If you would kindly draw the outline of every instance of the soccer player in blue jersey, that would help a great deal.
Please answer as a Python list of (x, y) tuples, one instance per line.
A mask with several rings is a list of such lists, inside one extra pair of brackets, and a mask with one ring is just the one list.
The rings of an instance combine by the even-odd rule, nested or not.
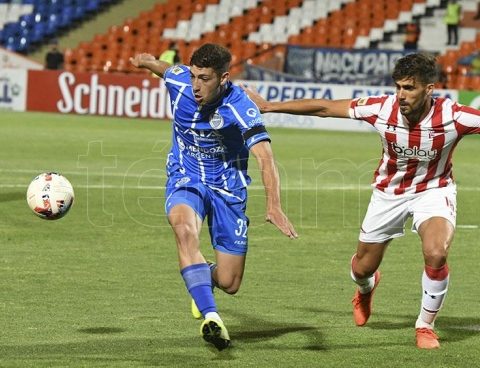
[[(203, 338), (220, 350), (230, 346), (230, 338), (223, 322), (219, 315), (213, 293), (213, 285), (230, 294), (235, 294), (241, 285), (247, 250), (247, 232), (249, 221), (246, 215), (247, 187), (251, 180), (247, 174), (249, 151), (254, 155), (258, 163), (266, 193), (266, 220), (278, 227), (283, 234), (291, 238), (297, 238), (297, 233), (281, 208), (279, 175), (274, 160), (269, 137), (258, 109), (242, 89), (229, 81), (230, 52), (224, 47), (214, 44), (204, 44), (193, 53), (189, 66), (170, 64), (157, 60), (151, 54), (140, 54), (130, 59), (134, 66), (147, 69), (163, 78), (170, 95), (173, 118), (172, 146), (167, 159), (166, 212), (176, 240), (181, 275), (192, 298), (192, 314), (197, 318), (205, 318), (200, 328)], [(199, 236), (204, 219), (207, 219), (210, 235), (216, 258), (216, 263), (207, 263), (200, 250)]]

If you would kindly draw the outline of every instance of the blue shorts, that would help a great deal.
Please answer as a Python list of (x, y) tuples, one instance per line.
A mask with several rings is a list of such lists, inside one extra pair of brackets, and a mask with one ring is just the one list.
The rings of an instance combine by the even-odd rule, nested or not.
[(247, 192), (246, 188), (241, 188), (232, 192), (210, 187), (200, 182), (196, 179), (179, 173), (175, 173), (168, 178), (166, 186), (166, 195), (165, 210), (168, 216), (170, 211), (175, 205), (184, 204), (192, 208), (203, 221), (207, 217), (211, 241), (214, 249), (224, 253), (236, 255), (246, 255), (248, 246), (248, 239), (247, 234), (248, 230), (249, 220), (245, 213), (247, 200)]

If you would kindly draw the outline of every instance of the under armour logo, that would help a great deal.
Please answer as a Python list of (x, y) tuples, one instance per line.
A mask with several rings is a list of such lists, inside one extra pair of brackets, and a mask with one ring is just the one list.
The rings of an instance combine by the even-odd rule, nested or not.
[(436, 299), (438, 297), (435, 295), (428, 294), (428, 292), (426, 291), (424, 291), (424, 295), (425, 294), (429, 296), (433, 299)]
[(394, 125), (387, 124), (387, 131), (390, 131), (395, 132), (396, 130), (396, 126)]

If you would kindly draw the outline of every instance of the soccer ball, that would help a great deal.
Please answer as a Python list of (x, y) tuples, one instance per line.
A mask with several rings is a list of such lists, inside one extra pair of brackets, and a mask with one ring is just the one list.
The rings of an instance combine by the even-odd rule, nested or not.
[(70, 182), (63, 176), (57, 173), (51, 172), (43, 173), (35, 177), (30, 184), (27, 190), (27, 202), (29, 206), (36, 215), (43, 219), (50, 220), (56, 220), (66, 215), (72, 206), (74, 199), (74, 191)]

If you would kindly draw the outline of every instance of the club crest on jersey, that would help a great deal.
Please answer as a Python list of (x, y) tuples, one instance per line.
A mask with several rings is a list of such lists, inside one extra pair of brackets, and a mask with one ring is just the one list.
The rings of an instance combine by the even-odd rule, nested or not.
[(219, 113), (215, 112), (211, 117), (209, 122), (210, 126), (214, 129), (219, 129), (223, 127), (224, 123), (224, 121), (222, 117)]
[(360, 98), (357, 102), (357, 106), (363, 106), (367, 104), (368, 98)]

